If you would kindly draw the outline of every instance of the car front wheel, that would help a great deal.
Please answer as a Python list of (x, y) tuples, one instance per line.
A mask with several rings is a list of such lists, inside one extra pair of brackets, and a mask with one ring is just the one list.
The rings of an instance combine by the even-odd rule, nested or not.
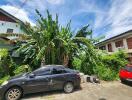
[(6, 92), (5, 97), (6, 100), (19, 100), (22, 95), (22, 90), (21, 89), (17, 87), (12, 87), (14, 88), (11, 88)]
[(64, 91), (65, 93), (69, 93), (73, 92), (74, 88), (74, 86), (72, 82), (69, 82), (65, 83), (64, 87)]

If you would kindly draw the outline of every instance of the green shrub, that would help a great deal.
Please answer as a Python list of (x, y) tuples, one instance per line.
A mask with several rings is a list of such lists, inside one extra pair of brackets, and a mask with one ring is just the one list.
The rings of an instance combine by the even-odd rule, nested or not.
[(31, 71), (31, 68), (27, 65), (22, 65), (20, 66), (18, 65), (14, 62), (13, 61), (9, 54), (8, 50), (6, 49), (0, 49), (0, 78), (3, 78), (1, 79), (0, 80), (0, 81), (4, 82), (3, 81), (6, 77), (7, 76), (12, 76), (27, 72), (27, 71)]
[(84, 73), (90, 75), (96, 75), (101, 79), (107, 81), (117, 80), (119, 75), (118, 75), (120, 68), (124, 67), (128, 62), (126, 59), (127, 57), (127, 55), (122, 51), (117, 52), (110, 55), (108, 53), (99, 51), (93, 50), (90, 56), (86, 53), (87, 54), (80, 55), (80, 59), (76, 58), (73, 61), (74, 68), (79, 70)]
[(118, 73), (116, 71), (112, 70), (111, 69), (106, 67), (107, 66), (98, 66), (96, 70), (98, 71), (96, 72), (98, 77), (103, 80), (108, 81), (116, 80), (118, 76)]
[(2, 77), (6, 75), (8, 75), (12, 76), (13, 75), (12, 70), (11, 66), (12, 68), (12, 60), (7, 49), (0, 49), (0, 77)]
[(118, 72), (120, 68), (124, 67), (128, 62), (127, 59), (126, 61), (127, 56), (123, 51), (119, 51), (119, 52), (114, 53), (110, 55), (109, 54), (101, 56), (101, 59), (103, 63), (105, 66), (111, 68), (109, 69), (113, 69), (113, 70)]
[(6, 76), (0, 79), (0, 85), (5, 81), (9, 79), (10, 77), (11, 76)]
[(82, 60), (78, 58), (74, 57), (72, 64), (74, 68), (74, 69), (79, 70), (81, 69), (81, 66)]
[(97, 53), (96, 54), (97, 51), (93, 49), (94, 50), (90, 50), (88, 49), (84, 55), (82, 57), (81, 67), (80, 71), (86, 74), (91, 75), (95, 74), (95, 71), (97, 67), (101, 64), (100, 59)]
[(101, 65), (96, 68), (96, 73), (99, 77), (99, 78), (107, 81), (110, 80), (115, 80), (119, 78), (118, 75), (119, 77), (118, 73), (119, 75), (119, 70), (123, 67), (129, 62), (126, 60), (127, 56), (123, 51), (119, 51), (110, 55), (105, 53), (105, 54), (100, 55)]
[(14, 70), (15, 75), (22, 74), (23, 73), (30, 72), (31, 71), (31, 67), (30, 69), (29, 65), (22, 65), (18, 67)]

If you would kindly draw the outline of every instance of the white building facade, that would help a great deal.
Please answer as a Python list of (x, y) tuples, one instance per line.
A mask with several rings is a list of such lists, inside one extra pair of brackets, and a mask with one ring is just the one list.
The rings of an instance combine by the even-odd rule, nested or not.
[(19, 34), (24, 34), (25, 32), (24, 33), (24, 28), (21, 27), (23, 26), (25, 27), (23, 22), (7, 12), (0, 8), (0, 49), (2, 48), (6, 48), (10, 50), (11, 50), (13, 49), (15, 45), (17, 40), (23, 41), (23, 39), (20, 39), (20, 36)]
[(98, 48), (99, 49), (107, 51), (109, 54), (113, 54), (112, 53), (122, 49), (123, 50), (128, 54), (128, 59), (131, 64), (132, 64), (132, 30), (130, 30), (128, 31), (123, 33), (108, 39), (98, 43), (96, 45)]
[(21, 34), (25, 32), (21, 29), (21, 26), (17, 23), (13, 22), (1, 21), (0, 22), (0, 33), (11, 33), (9, 32), (14, 33), (20, 33)]
[(23, 34), (24, 32), (22, 28), (21, 27), (22, 24), (25, 24), (23, 22), (12, 15), (0, 8), (0, 34), (3, 33), (12, 33)]

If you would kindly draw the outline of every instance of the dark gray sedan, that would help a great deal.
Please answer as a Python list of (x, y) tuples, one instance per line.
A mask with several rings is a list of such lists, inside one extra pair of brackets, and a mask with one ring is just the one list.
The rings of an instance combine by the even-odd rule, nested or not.
[(1, 87), (0, 85), (0, 95), (1, 99), (8, 100), (17, 100), (21, 98), (24, 94), (40, 92), (46, 91), (59, 90), (64, 90), (64, 92), (69, 93), (73, 92), (73, 91), (76, 87), (80, 87), (80, 77), (77, 71), (66, 68), (61, 65), (46, 65), (36, 70), (31, 73), (26, 73), (22, 75), (16, 76), (12, 78), (6, 82), (3, 83)]

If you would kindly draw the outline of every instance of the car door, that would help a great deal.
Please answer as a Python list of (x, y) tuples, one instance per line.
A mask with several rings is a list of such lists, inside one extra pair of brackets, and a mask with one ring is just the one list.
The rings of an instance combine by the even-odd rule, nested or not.
[(52, 75), (50, 75), (51, 81), (50, 80), (51, 85), (50, 83), (51, 90), (54, 90), (63, 89), (63, 86), (65, 82), (67, 79), (66, 80), (66, 76), (68, 73), (63, 69), (57, 69), (53, 68), (52, 73)]
[(32, 93), (44, 91), (49, 91), (50, 89), (50, 79), (49, 74), (50, 76), (50, 70), (49, 70), (45, 69), (47, 70), (41, 71), (36, 72), (34, 77), (28, 77), (25, 83), (25, 91), (28, 93)]

